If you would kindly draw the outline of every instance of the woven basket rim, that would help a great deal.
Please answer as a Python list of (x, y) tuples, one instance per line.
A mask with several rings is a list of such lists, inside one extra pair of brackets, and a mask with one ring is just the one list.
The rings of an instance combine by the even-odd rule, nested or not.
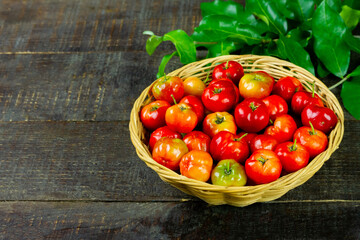
[[(179, 76), (184, 79), (184, 76), (197, 76), (203, 79), (207, 75), (206, 70), (212, 69), (216, 64), (230, 60), (237, 61), (241, 63), (247, 62), (252, 64), (242, 64), (245, 72), (258, 70), (259, 66), (262, 66), (265, 72), (269, 66), (277, 74), (283, 74), (296, 77), (301, 81), (305, 89), (309, 89), (312, 83), (315, 82), (315, 90), (326, 104), (337, 114), (339, 121), (328, 137), (329, 144), (327, 149), (312, 160), (309, 163), (306, 167), (295, 172), (282, 176), (274, 182), (252, 186), (231, 187), (219, 186), (185, 177), (165, 167), (153, 160), (149, 150), (142, 140), (144, 131), (139, 115), (140, 110), (148, 96), (155, 81), (143, 91), (135, 102), (131, 112), (129, 127), (131, 140), (140, 159), (141, 159), (160, 176), (161, 179), (189, 194), (194, 195), (212, 204), (228, 204), (236, 206), (245, 206), (255, 202), (260, 202), (275, 199), (281, 196), (290, 190), (304, 183), (316, 173), (330, 157), (333, 152), (338, 148), (343, 137), (344, 131), (344, 115), (340, 104), (335, 96), (327, 87), (323, 82), (304, 69), (290, 62), (273, 57), (268, 56), (250, 55), (227, 55), (218, 57), (206, 59), (188, 64), (166, 75), (171, 76)], [(241, 202), (222, 202), (218, 203), (212, 199), (207, 199), (206, 194), (213, 193), (232, 194), (241, 195), (243, 192), (247, 197), (256, 194), (280, 190), (278, 194), (272, 198), (255, 198), (251, 201), (244, 204)], [(290, 186), (289, 189), (281, 190), (286, 184)], [(276, 81), (280, 78), (272, 74)], [(206, 196), (198, 196), (204, 194)], [(178, 186), (179, 184), (185, 186)]]

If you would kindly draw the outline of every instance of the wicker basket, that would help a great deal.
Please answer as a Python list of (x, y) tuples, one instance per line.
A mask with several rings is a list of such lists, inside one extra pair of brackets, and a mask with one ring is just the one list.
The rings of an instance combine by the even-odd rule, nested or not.
[(304, 69), (289, 62), (266, 56), (246, 55), (228, 55), (200, 61), (188, 64), (168, 74), (170, 76), (178, 76), (184, 79), (190, 76), (196, 76), (202, 79), (206, 78), (207, 72), (213, 69), (216, 64), (230, 60), (237, 61), (243, 66), (245, 73), (261, 70), (265, 71), (271, 75), (277, 80), (282, 77), (287, 76), (293, 76), (299, 79), (302, 83), (305, 89), (311, 89), (315, 81), (315, 90), (323, 100), (326, 106), (333, 110), (337, 115), (339, 120), (337, 126), (332, 131), (329, 136), (329, 144), (327, 150), (320, 154), (309, 163), (305, 168), (290, 174), (281, 177), (277, 180), (271, 183), (253, 186), (233, 187), (226, 187), (214, 185), (187, 178), (161, 165), (154, 161), (148, 148), (145, 143), (145, 130), (140, 120), (139, 113), (142, 107), (150, 101), (151, 97), (151, 88), (153, 84), (146, 88), (135, 102), (131, 113), (129, 126), (131, 139), (138, 155), (143, 161), (159, 175), (162, 180), (168, 183), (186, 193), (197, 197), (212, 205), (216, 205), (227, 204), (235, 206), (246, 206), (258, 202), (264, 202), (273, 200), (280, 197), (290, 190), (304, 183), (315, 174), (330, 157), (333, 152), (337, 149), (342, 139), (344, 131), (344, 117), (342, 109), (337, 99), (329, 89), (318, 79)]

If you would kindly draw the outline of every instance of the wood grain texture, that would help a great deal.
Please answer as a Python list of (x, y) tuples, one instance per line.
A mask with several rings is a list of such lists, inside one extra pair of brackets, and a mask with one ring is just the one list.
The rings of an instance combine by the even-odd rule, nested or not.
[[(45, 122), (0, 123), (0, 194), (0, 200), (69, 200), (122, 201), (179, 201), (193, 198), (163, 182), (154, 171), (149, 168), (139, 159), (129, 138), (128, 121), (114, 122)], [(360, 150), (356, 144), (349, 144), (345, 140), (327, 163), (306, 183), (283, 196), (279, 201), (338, 200), (344, 200), (355, 201), (360, 199), (360, 183), (356, 180), (360, 174), (360, 167), (357, 163)], [(360, 125), (358, 121), (346, 121), (344, 139), (350, 139), (355, 142), (360, 142)]]
[[(138, 0), (134, 1), (128, 0), (109, 0), (101, 1), (97, 0), (75, 1), (60, 0), (50, 1), (25, 0), (19, 1), (5, 0), (0, 2), (0, 43), (0, 53), (23, 52), (41, 53), (46, 52), (56, 52), (61, 53), (65, 52), (114, 51), (143, 51), (146, 39), (142, 33), (146, 30), (151, 30), (158, 35), (181, 28), (190, 34), (201, 19), (200, 6), (201, 1), (183, 0), (146, 1)], [(160, 49), (169, 50), (171, 45), (163, 44)]]
[(49, 202), (0, 202), (0, 209), (1, 217), (0, 222), (0, 235), (6, 239), (135, 239), (238, 239), (242, 238), (251, 239), (347, 239), (359, 239), (360, 231), (358, 223), (360, 219), (360, 203), (355, 204), (341, 203), (293, 203), (257, 204), (244, 208), (236, 208), (228, 206), (209, 206), (201, 202), (175, 203), (171, 202), (165, 203), (159, 202), (135, 203)]
[[(45, 54), (39, 55), (0, 55), (0, 121), (19, 121), (50, 120), (57, 121), (61, 120), (68, 121), (107, 121), (128, 120), (133, 103), (143, 90), (156, 79), (154, 70), (160, 62), (160, 57), (149, 58), (146, 53), (115, 53), (86, 53), (62, 55)], [(169, 69), (175, 69), (180, 66), (179, 62), (175, 61), (168, 66)]]

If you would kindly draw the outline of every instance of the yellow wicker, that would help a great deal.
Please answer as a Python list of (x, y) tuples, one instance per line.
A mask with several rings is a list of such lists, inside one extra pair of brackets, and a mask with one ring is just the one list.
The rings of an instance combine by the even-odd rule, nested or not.
[(187, 178), (159, 164), (153, 160), (148, 148), (145, 144), (145, 131), (139, 117), (140, 108), (150, 101), (152, 84), (146, 88), (135, 102), (131, 113), (129, 126), (131, 139), (138, 155), (143, 161), (159, 175), (162, 180), (168, 183), (186, 193), (197, 197), (213, 205), (227, 204), (240, 207), (246, 206), (258, 202), (264, 202), (273, 200), (280, 197), (290, 190), (304, 183), (315, 174), (330, 157), (333, 152), (337, 149), (343, 137), (344, 129), (344, 116), (343, 111), (337, 99), (329, 89), (318, 79), (304, 69), (289, 62), (272, 57), (267, 56), (245, 55), (227, 55), (203, 60), (186, 65), (168, 74), (170, 76), (178, 76), (184, 79), (190, 76), (196, 76), (202, 79), (206, 78), (208, 71), (213, 69), (216, 64), (231, 60), (239, 62), (244, 68), (244, 72), (251, 72), (259, 70), (265, 71), (271, 75), (277, 80), (282, 77), (287, 76), (293, 76), (299, 79), (302, 83), (304, 87), (310, 90), (315, 81), (315, 91), (320, 95), (326, 106), (333, 110), (337, 115), (339, 120), (337, 125), (333, 131), (329, 134), (329, 145), (327, 149), (311, 161), (308, 166), (296, 172), (281, 177), (277, 180), (271, 183), (254, 186), (230, 187), (217, 186), (210, 184)]

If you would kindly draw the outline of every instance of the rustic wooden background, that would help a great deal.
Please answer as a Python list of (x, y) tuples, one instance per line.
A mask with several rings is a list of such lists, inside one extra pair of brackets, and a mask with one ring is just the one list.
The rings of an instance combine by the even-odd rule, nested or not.
[[(360, 123), (346, 112), (345, 135), (340, 148), (314, 177), (301, 186), (289, 192), (281, 198), (272, 202), (255, 204), (245, 208), (237, 208), (229, 206), (210, 206), (198, 199), (187, 195), (165, 183), (139, 159), (130, 140), (128, 128), (130, 111), (133, 103), (144, 88), (154, 81), (158, 65), (163, 54), (171, 52), (174, 46), (164, 42), (151, 58), (145, 51), (146, 38), (141, 32), (151, 30), (158, 35), (180, 28), (190, 33), (200, 20), (200, 0), (86, 0), (82, 1), (60, 0), (1, 0), (0, 6), (0, 239), (225, 239), (251, 238), (262, 239), (360, 239)], [(172, 61), (167, 69), (172, 70), (182, 66), (178, 61)], [(329, 87), (337, 80), (329, 78), (324, 80)], [(359, 64), (359, 56), (352, 56), (354, 62)], [(340, 89), (335, 89), (334, 93), (339, 97)]]

